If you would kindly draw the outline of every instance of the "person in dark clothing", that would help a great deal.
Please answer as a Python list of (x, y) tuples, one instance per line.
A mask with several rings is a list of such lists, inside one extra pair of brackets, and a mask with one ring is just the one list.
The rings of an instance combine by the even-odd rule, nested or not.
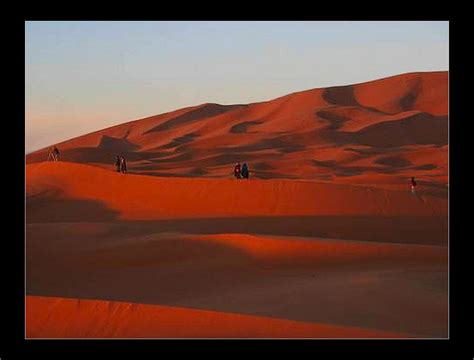
[(116, 157), (115, 167), (116, 165), (117, 172), (121, 172), (121, 158), (118, 154)]
[(243, 163), (241, 170), (241, 174), (243, 178), (248, 179), (249, 177), (249, 170), (248, 165), (245, 161), (245, 163)]
[(234, 170), (234, 176), (238, 179), (242, 178), (241, 177), (241, 166), (239, 162), (235, 165)]
[(53, 153), (54, 161), (58, 161), (59, 156), (59, 152), (60, 153), (58, 148), (55, 146), (54, 145)]
[(414, 194), (416, 193), (415, 189), (417, 185), (416, 180), (415, 182), (415, 177), (412, 177), (411, 180), (411, 193)]
[(122, 155), (121, 158), (121, 163), (120, 161), (121, 169), (122, 173), (127, 173), (127, 166), (125, 158)]

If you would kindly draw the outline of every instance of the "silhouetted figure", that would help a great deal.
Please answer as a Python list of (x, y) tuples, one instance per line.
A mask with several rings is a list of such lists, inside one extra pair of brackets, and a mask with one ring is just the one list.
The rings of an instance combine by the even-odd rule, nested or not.
[(54, 157), (53, 148), (51, 147), (49, 148), (48, 149), (48, 156), (47, 161), (54, 161)]
[(55, 146), (54, 145), (53, 154), (54, 161), (58, 161), (59, 155), (60, 154), (59, 149)]
[(245, 162), (244, 162), (241, 169), (241, 174), (243, 178), (248, 179), (249, 177), (249, 171), (248, 164)]
[(117, 172), (121, 172), (121, 157), (117, 155), (116, 157), (116, 161), (115, 164)]
[(238, 161), (234, 168), (234, 176), (238, 179), (242, 178), (241, 177), (241, 166), (239, 162)]
[(122, 155), (120, 159), (121, 160), (120, 163), (120, 168), (122, 173), (127, 173), (127, 166), (125, 158)]
[(415, 189), (417, 185), (416, 180), (415, 182), (415, 177), (412, 177), (411, 180), (411, 192), (414, 196), (416, 194), (416, 190)]

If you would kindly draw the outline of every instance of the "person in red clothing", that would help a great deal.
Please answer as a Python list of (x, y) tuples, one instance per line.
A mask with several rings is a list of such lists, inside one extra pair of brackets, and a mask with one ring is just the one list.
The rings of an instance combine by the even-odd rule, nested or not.
[(242, 178), (241, 177), (241, 166), (239, 162), (238, 161), (234, 168), (234, 176), (238, 179)]
[(411, 192), (414, 196), (416, 192), (415, 189), (417, 185), (416, 180), (415, 182), (415, 177), (412, 177), (411, 180)]

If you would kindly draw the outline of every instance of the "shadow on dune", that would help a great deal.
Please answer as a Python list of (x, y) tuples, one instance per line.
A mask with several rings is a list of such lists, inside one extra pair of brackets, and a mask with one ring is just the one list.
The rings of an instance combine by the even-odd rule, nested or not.
[(227, 106), (216, 104), (207, 104), (202, 106), (171, 119), (148, 130), (144, 134), (168, 130), (175, 127), (192, 122), (196, 121), (201, 119), (208, 118), (222, 114), (229, 111), (244, 107), (244, 105), (227, 105)]
[[(382, 158), (374, 160), (374, 164), (381, 165), (383, 166), (348, 166), (339, 164), (333, 160), (328, 160), (322, 161), (314, 159), (311, 162), (314, 167), (326, 169), (330, 169), (335, 176), (348, 177), (366, 174), (397, 174), (402, 173), (408, 170), (424, 170), (429, 171), (437, 168), (434, 164), (426, 164), (418, 166), (414, 166), (411, 162), (401, 157), (393, 156)], [(370, 156), (361, 156), (361, 158), (371, 157)]]
[(69, 223), (59, 224), (27, 224), (27, 294), (59, 295), (67, 297), (76, 296), (83, 298), (104, 297), (111, 296), (116, 299), (127, 299), (134, 301), (158, 303), (214, 294), (233, 288), (235, 282), (249, 282), (254, 276), (251, 256), (239, 248), (213, 242), (190, 240), (175, 234), (159, 234), (160, 226), (140, 223), (94, 224), (87, 223), (73, 224)]
[(374, 161), (375, 164), (385, 165), (387, 166), (399, 168), (404, 167), (408, 167), (412, 165), (410, 161), (405, 158), (401, 156), (395, 156), (391, 155), (393, 156), (388, 156), (379, 158)]
[(189, 153), (183, 153), (176, 156), (174, 156), (163, 158), (157, 158), (159, 159), (151, 158), (147, 160), (154, 163), (170, 163), (182, 161), (188, 161), (193, 159), (194, 158), (193, 154)]
[(261, 124), (264, 122), (256, 120), (254, 121), (246, 121), (235, 125), (230, 128), (229, 132), (232, 133), (247, 133), (249, 127)]
[(142, 221), (126, 221), (120, 218), (120, 214), (97, 201), (35, 197), (26, 199), (26, 223), (90, 222), (102, 222), (121, 223), (125, 226), (140, 226), (145, 233), (160, 232), (177, 232), (203, 234), (236, 233), (245, 233), (313, 237), (334, 238), (367, 241), (392, 242), (437, 245), (447, 245), (447, 219), (434, 216), (425, 217), (417, 216), (288, 216), (266, 217), (232, 217), (200, 218)]
[(321, 110), (316, 113), (317, 116), (325, 121), (329, 123), (327, 129), (330, 130), (336, 130), (340, 128), (344, 125), (344, 123), (352, 119), (334, 113), (329, 110)]
[(275, 170), (275, 166), (271, 165), (271, 163), (263, 161), (261, 161), (254, 164), (253, 165), (253, 169), (256, 170), (260, 171)]
[[(343, 149), (346, 151), (350, 151), (356, 153), (365, 157), (369, 157), (377, 155), (383, 155), (387, 154), (388, 149), (375, 147), (359, 148), (347, 147)], [(396, 153), (403, 153), (407, 151), (406, 147), (402, 146), (398, 147), (391, 147), (389, 150), (391, 154)]]
[[(341, 106), (358, 106), (373, 111), (386, 114), (386, 113), (377, 108), (367, 107), (359, 103), (356, 98), (354, 92), (354, 86), (348, 85), (350, 86), (339, 86), (327, 88), (323, 91), (322, 98), (331, 104)], [(399, 100), (399, 104), (402, 111), (408, 111), (413, 110), (417, 99), (422, 92), (422, 78), (416, 78), (411, 81), (409, 89)]]
[(415, 167), (416, 170), (433, 170), (437, 168), (438, 167), (434, 164), (425, 164)]
[(322, 161), (320, 160), (314, 159), (310, 161), (312, 162), (314, 166), (326, 168), (333, 168), (337, 167), (337, 162), (334, 160), (326, 160)]
[(44, 223), (53, 222), (79, 222), (88, 221), (92, 222), (103, 221), (118, 221), (119, 212), (109, 209), (101, 201), (69, 199), (63, 199), (52, 197), (44, 197), (40, 196), (30, 197), (26, 196), (26, 222)]
[(448, 144), (448, 116), (435, 116), (428, 113), (419, 113), (401, 120), (389, 121), (375, 124), (354, 132), (327, 130), (321, 131), (321, 135), (327, 142), (343, 145), (355, 144), (383, 148), (387, 148), (398, 147), (408, 145), (433, 145), (442, 146)]
[(401, 107), (403, 111), (408, 111), (413, 109), (416, 101), (419, 95), (421, 94), (422, 90), (422, 79), (420, 78), (415, 78), (412, 86), (409, 92), (403, 96), (400, 100), (400, 107)]
[(325, 89), (322, 95), (323, 99), (327, 101), (328, 103), (341, 106), (360, 106), (356, 99), (354, 94), (354, 90), (353, 86), (339, 86), (337, 87), (332, 87)]
[(395, 170), (413, 169), (414, 170), (425, 170), (427, 171), (436, 169), (438, 167), (434, 164), (425, 164), (417, 166), (414, 166), (412, 162), (405, 158), (400, 156), (389, 156), (381, 158), (375, 160), (374, 163), (386, 166)]
[(214, 166), (229, 165), (230, 169), (236, 162), (240, 161), (244, 161), (244, 159), (248, 161), (253, 161), (258, 155), (246, 152), (230, 152), (228, 153), (222, 154), (208, 157), (201, 159), (197, 162), (200, 166)]
[(159, 149), (167, 149), (177, 147), (191, 142), (200, 136), (199, 134), (195, 133), (188, 133), (188, 134), (175, 138), (169, 143), (165, 145), (159, 147)]
[(302, 137), (301, 135), (296, 135), (286, 132), (276, 137), (266, 139), (262, 139), (254, 143), (230, 147), (225, 147), (217, 148), (216, 151), (221, 154), (227, 154), (231, 153), (233, 154), (248, 153), (265, 150), (276, 150), (282, 153), (287, 153), (299, 151), (306, 149), (306, 146), (302, 144), (304, 144), (304, 136), (308, 137), (313, 134), (306, 134)]
[(137, 145), (124, 138), (117, 138), (103, 135), (97, 147), (98, 149), (107, 150), (111, 152), (123, 152), (127, 153), (134, 152), (141, 147)]

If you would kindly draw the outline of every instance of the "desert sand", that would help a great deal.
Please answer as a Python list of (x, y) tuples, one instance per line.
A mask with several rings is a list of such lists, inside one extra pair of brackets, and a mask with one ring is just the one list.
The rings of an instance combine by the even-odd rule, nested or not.
[(215, 338), (224, 336), (228, 338), (266, 338), (270, 336), (276, 338), (296, 337), (301, 338), (343, 338), (349, 336), (361, 338), (398, 338), (410, 336), (394, 333), (356, 328), (291, 321), (278, 319), (218, 312), (160, 306), (107, 301), (55, 298), (49, 298), (30, 296), (27, 299), (27, 321), (29, 325), (27, 336), (31, 334), (45, 338), (53, 338), (59, 336), (69, 338)]
[[(27, 338), (110, 337), (172, 338), (176, 337), (219, 338), (355, 338), (448, 337), (448, 203), (447, 72), (407, 74), (351, 86), (309, 90), (265, 102), (246, 105), (206, 104), (119, 125), (58, 144), (61, 151), (60, 162), (46, 162), (46, 148), (26, 156), (26, 231), (27, 311), (26, 332)], [(232, 179), (234, 161), (249, 161), (251, 180)], [(127, 157), (130, 174), (118, 174), (113, 167), (116, 153)], [(409, 177), (415, 176), (419, 184), (416, 196), (409, 192)]]

